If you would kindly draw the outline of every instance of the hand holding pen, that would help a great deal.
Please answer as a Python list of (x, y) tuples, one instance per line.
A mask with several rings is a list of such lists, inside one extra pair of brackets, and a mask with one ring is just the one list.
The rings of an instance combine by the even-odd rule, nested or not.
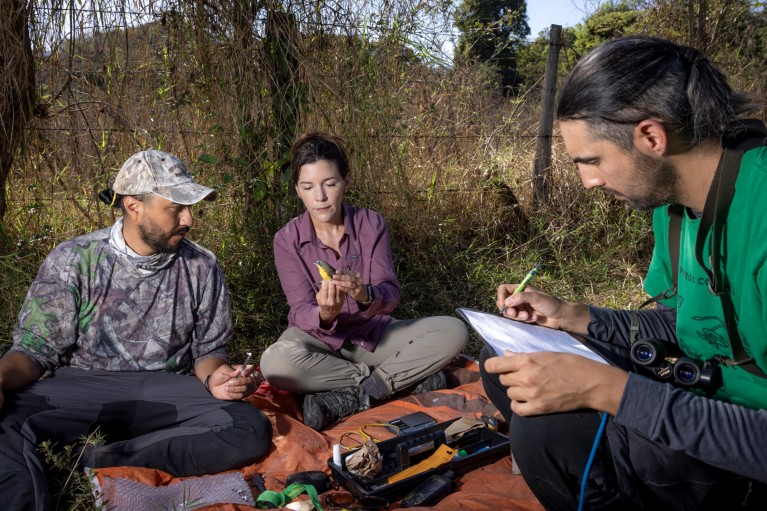
[(252, 352), (247, 352), (246, 357), (242, 364), (238, 367), (228, 364), (222, 363), (216, 366), (205, 379), (203, 383), (206, 389), (215, 397), (222, 400), (237, 400), (245, 398), (258, 388), (263, 379), (259, 371), (251, 364), (249, 365), (252, 356)]
[[(523, 291), (532, 278), (534, 277), (541, 266), (540, 262), (525, 276), (520, 284), (516, 288), (511, 295), (512, 296)], [(499, 312), (500, 315), (504, 315), (505, 311), (507, 310), (507, 306), (504, 304), (501, 308)]]
[[(253, 368), (249, 376), (253, 378), (253, 380), (250, 384), (253, 388), (257, 388), (264, 380), (264, 379), (258, 368)], [(238, 378), (242, 377), (247, 369), (247, 368), (252, 356), (252, 352), (247, 352), (246, 357), (239, 370), (237, 377)]]
[(505, 318), (560, 330), (581, 334), (587, 334), (590, 320), (590, 311), (588, 306), (581, 303), (564, 301), (540, 290), (529, 289), (524, 292), (519, 291), (519, 285), (507, 284), (500, 284), (497, 293), (497, 301), (498, 307), (503, 309)]

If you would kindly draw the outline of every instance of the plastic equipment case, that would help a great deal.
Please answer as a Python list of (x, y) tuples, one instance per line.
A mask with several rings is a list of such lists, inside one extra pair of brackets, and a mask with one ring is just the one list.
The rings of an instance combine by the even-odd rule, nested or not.
[(448, 470), (460, 475), (510, 455), (509, 441), (506, 436), (485, 427), (469, 431), (456, 441), (448, 446), (456, 451), (464, 451), (464, 457), (455, 456), (452, 460), (437, 467), (426, 470), (407, 478), (391, 483), (387, 481), (389, 477), (426, 459), (441, 445), (446, 443), (444, 430), (457, 419), (440, 423), (409, 433), (405, 433), (377, 444), (383, 459), (382, 471), (377, 477), (370, 479), (356, 477), (346, 470), (346, 458), (355, 451), (343, 453), (340, 467), (333, 463), (332, 457), (327, 462), (336, 481), (357, 497), (374, 496), (387, 499), (391, 502), (398, 500), (433, 474), (441, 473)]

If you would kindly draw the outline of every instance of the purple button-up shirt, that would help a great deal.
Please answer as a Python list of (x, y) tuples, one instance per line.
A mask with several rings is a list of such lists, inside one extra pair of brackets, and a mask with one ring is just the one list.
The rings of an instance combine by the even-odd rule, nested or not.
[[(400, 285), (396, 276), (390, 248), (390, 237), (382, 217), (374, 211), (353, 207), (343, 204), (344, 233), (339, 244), (340, 258), (317, 237), (309, 213), (305, 212), (289, 222), (275, 235), (274, 242), (275, 263), (282, 286), (290, 307), (288, 319), (289, 325), (302, 329), (337, 350), (348, 340), (372, 352), (381, 338), (383, 331), (391, 319), (388, 315), (398, 304), (400, 297)], [(348, 269), (361, 273), (364, 282), (374, 286), (374, 301), (367, 308), (348, 296), (340, 313), (328, 328), (322, 328), (316, 295), (321, 278), (313, 261), (323, 259), (337, 269)]]

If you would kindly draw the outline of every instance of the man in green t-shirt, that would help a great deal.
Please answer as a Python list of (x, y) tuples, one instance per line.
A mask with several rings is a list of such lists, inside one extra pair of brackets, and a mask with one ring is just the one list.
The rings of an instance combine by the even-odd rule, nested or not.
[[(758, 204), (767, 196), (767, 148), (725, 151), (719, 139), (752, 107), (747, 97), (733, 92), (725, 79), (698, 50), (655, 38), (630, 36), (605, 43), (578, 62), (561, 90), (557, 115), (567, 151), (578, 168), (584, 187), (599, 189), (640, 210), (654, 209), (655, 252), (644, 287), (652, 296), (663, 295), (658, 306), (633, 313), (567, 302), (529, 287), (513, 295), (516, 285), (501, 284), (497, 304), (506, 317), (578, 334), (612, 362), (611, 366), (563, 353), (482, 353), (483, 381), (487, 392), (509, 422), (512, 451), (526, 481), (547, 509), (622, 509), (764, 509), (767, 504), (767, 411), (767, 225)], [(733, 176), (734, 197), (725, 200), (726, 180), (714, 176)], [(669, 236), (670, 218), (677, 218), (679, 227)], [(709, 284), (722, 291), (722, 298), (709, 292)], [(669, 217), (670, 204), (681, 214)], [(632, 317), (638, 327), (632, 336)]]

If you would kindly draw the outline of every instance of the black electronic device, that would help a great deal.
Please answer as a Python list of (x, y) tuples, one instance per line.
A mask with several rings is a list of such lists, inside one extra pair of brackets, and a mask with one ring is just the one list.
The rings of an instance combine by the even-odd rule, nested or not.
[(262, 474), (257, 473), (250, 477), (252, 483), (260, 493), (267, 491), (265, 486), (265, 482)]
[(387, 423), (395, 427), (395, 432), (399, 435), (407, 433), (412, 433), (414, 430), (424, 428), (436, 424), (436, 421), (430, 416), (424, 412), (419, 411), (392, 420)]
[(294, 483), (299, 483), (305, 485), (310, 485), (314, 487), (319, 495), (328, 491), (334, 487), (329, 476), (325, 473), (321, 471), (305, 471), (289, 475), (286, 480), (286, 487)]
[(402, 508), (417, 507), (430, 507), (436, 504), (453, 491), (453, 479), (454, 475), (450, 470), (444, 474), (434, 474), (430, 476), (422, 483), (404, 497), (400, 505)]

